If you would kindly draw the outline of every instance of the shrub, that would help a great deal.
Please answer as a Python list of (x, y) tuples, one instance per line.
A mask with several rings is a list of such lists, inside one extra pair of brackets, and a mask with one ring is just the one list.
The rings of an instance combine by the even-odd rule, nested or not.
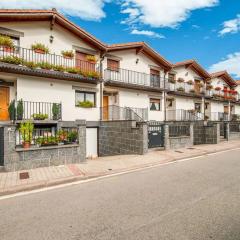
[(23, 100), (22, 99), (18, 101), (17, 108), (17, 120), (22, 120), (23, 118), (23, 110), (24, 112), (23, 105)]
[(43, 120), (48, 119), (48, 114), (44, 114), (38, 113), (40, 114), (33, 114), (32, 117), (34, 120)]
[(14, 45), (12, 39), (10, 37), (2, 35), (0, 35), (0, 46), (8, 47), (13, 48), (14, 48)]
[(10, 120), (15, 120), (15, 111), (16, 113), (15, 104), (15, 100), (12, 100), (10, 104), (9, 105), (8, 110), (10, 118)]
[(48, 47), (43, 44), (39, 43), (36, 43), (31, 46), (32, 50), (36, 51), (39, 50), (43, 53), (49, 53), (50, 52)]
[(58, 144), (59, 140), (58, 138), (54, 136), (50, 136), (46, 137), (41, 136), (36, 139), (36, 143), (41, 146), (56, 145)]
[(23, 64), (24, 65), (27, 67), (32, 68), (30, 69), (35, 69), (37, 67), (37, 63), (36, 65), (35, 63), (30, 61), (31, 62), (24, 61)]
[(65, 68), (63, 66), (59, 65), (54, 65), (56, 66), (52, 66), (52, 69), (56, 71), (63, 72), (65, 71)]
[(66, 71), (69, 73), (77, 74), (79, 71), (78, 69), (73, 67), (74, 68), (66, 68)]
[(79, 102), (81, 101), (79, 101), (77, 105), (79, 107), (87, 108), (91, 108), (94, 107), (94, 103), (90, 101), (86, 100), (86, 101)]
[(78, 137), (78, 132), (76, 131), (70, 131), (67, 136), (67, 140), (70, 142), (76, 142)]
[(63, 51), (61, 52), (63, 56), (69, 58), (73, 58), (74, 56), (74, 52), (71, 50), (67, 51)]
[(8, 56), (1, 58), (1, 61), (4, 62), (11, 64), (15, 64), (18, 65), (23, 64), (23, 59), (15, 56)]
[(37, 66), (43, 69), (49, 70), (52, 69), (53, 66), (49, 63), (47, 62), (41, 62), (37, 64)]
[(19, 129), (20, 132), (24, 143), (26, 142), (31, 143), (32, 139), (32, 135), (34, 127), (33, 123), (31, 122), (24, 122), (26, 123), (21, 123)]

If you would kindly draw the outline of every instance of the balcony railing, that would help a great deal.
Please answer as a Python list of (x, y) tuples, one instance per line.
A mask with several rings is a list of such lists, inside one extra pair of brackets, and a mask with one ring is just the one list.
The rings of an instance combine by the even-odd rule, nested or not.
[(69, 58), (59, 55), (47, 53), (38, 53), (31, 49), (24, 48), (16, 46), (12, 49), (7, 48), (0, 46), (0, 61), (13, 64), (20, 65), (32, 68), (32, 69), (37, 68), (59, 71), (64, 72), (64, 71), (72, 73), (77, 73), (85, 75), (88, 77), (99, 77), (100, 73), (100, 69), (98, 64), (94, 62), (86, 61), (76, 58), (78, 57)]
[(101, 109), (103, 117), (103, 120), (111, 121), (118, 120), (133, 120), (141, 122), (142, 121), (147, 121), (148, 119), (148, 109), (146, 108), (136, 108), (124, 107), (120, 107), (116, 105), (109, 105), (111, 106), (102, 107)]
[(228, 113), (218, 112), (211, 112), (210, 119), (212, 121), (229, 121), (229, 115)]
[(113, 81), (122, 83), (135, 85), (142, 86), (151, 87), (155, 88), (164, 89), (165, 85), (164, 84), (164, 79), (159, 76), (155, 75), (148, 74), (125, 69), (119, 69), (121, 68), (114, 70), (109, 69), (105, 69), (105, 71), (104, 75), (105, 81)]
[(168, 89), (171, 91), (182, 93), (195, 94), (199, 95), (203, 95), (205, 92), (203, 87), (196, 88), (194, 84), (190, 84), (186, 82), (178, 82), (174, 83), (168, 83)]
[(178, 109), (176, 110), (167, 110), (166, 113), (166, 120), (169, 121), (197, 121), (204, 120), (204, 114), (191, 110)]
[(14, 110), (9, 114), (13, 116), (10, 116), (11, 120), (33, 120), (37, 121), (48, 120), (52, 120), (57, 121), (62, 119), (62, 103), (40, 102), (24, 101), (20, 100), (15, 103), (15, 107), (11, 109)]

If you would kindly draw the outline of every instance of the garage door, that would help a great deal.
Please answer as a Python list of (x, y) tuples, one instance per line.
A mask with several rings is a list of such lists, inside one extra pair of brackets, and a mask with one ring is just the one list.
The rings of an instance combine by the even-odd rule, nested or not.
[(87, 128), (86, 131), (86, 157), (89, 158), (96, 158), (98, 155), (98, 128)]

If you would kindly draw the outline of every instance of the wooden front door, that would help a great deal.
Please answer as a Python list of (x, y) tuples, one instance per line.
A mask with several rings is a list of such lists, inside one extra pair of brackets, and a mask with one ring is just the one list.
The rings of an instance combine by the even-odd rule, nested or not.
[(107, 96), (103, 96), (103, 120), (108, 120), (109, 116), (109, 107), (108, 109), (109, 103), (109, 97)]
[(9, 88), (5, 87), (0, 87), (0, 121), (4, 121), (9, 120), (8, 108), (9, 104)]

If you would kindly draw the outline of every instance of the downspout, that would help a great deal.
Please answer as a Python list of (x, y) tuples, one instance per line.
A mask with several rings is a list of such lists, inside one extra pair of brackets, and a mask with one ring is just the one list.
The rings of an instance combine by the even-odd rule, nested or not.
[(164, 70), (164, 89), (163, 93), (164, 99), (164, 122), (166, 122), (166, 73), (167, 75), (166, 70)]
[(100, 72), (101, 76), (100, 87), (100, 121), (102, 121), (103, 117), (103, 92), (104, 78), (103, 63), (106, 53), (106, 51), (102, 53), (101, 52), (100, 59)]

